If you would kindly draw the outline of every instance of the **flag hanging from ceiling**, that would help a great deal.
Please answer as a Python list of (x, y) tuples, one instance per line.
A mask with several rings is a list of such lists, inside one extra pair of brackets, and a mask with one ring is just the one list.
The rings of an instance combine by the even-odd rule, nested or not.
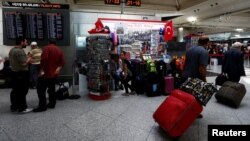
[(173, 26), (172, 21), (168, 21), (165, 25), (164, 30), (165, 28), (164, 33), (164, 39), (165, 41), (169, 41), (172, 40), (173, 36), (173, 32), (174, 34), (173, 30)]

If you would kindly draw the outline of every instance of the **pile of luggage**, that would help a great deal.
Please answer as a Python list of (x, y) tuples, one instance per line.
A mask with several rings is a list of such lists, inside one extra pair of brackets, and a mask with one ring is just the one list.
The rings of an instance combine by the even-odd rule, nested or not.
[(218, 91), (216, 86), (211, 83), (204, 82), (199, 79), (193, 79), (189, 78), (181, 85), (179, 89), (174, 89), (171, 93), (156, 110), (153, 115), (154, 120), (165, 130), (170, 137), (179, 137), (182, 135), (201, 113), (204, 105), (205, 107), (213, 95), (215, 95), (215, 98), (221, 103), (229, 105), (235, 107), (239, 107), (240, 104), (246, 92), (246, 87), (242, 84), (228, 81), (224, 82)]

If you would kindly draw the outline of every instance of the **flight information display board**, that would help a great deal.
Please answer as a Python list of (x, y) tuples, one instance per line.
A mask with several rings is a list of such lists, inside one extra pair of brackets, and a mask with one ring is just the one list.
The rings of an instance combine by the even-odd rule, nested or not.
[(58, 13), (48, 13), (46, 14), (47, 20), (47, 28), (48, 38), (54, 39), (58, 39), (59, 40), (63, 38), (63, 18), (62, 14)]
[(3, 8), (2, 14), (3, 20), (3, 45), (15, 45), (16, 39), (22, 37), (28, 39), (28, 41), (36, 41), (40, 46), (48, 44), (48, 39), (56, 39), (57, 45), (62, 46), (66, 46), (70, 45), (70, 15), (68, 9), (26, 9), (14, 8), (16, 9), (8, 8)]
[(42, 13), (36, 12), (30, 12), (25, 14), (26, 18), (26, 37), (30, 39), (37, 39), (41, 40), (44, 39), (44, 31), (43, 26), (44, 28), (43, 21), (43, 17)]
[(4, 12), (5, 27), (6, 31), (6, 35), (8, 39), (13, 39), (17, 38), (22, 37), (24, 36), (23, 25), (23, 16), (21, 12)]

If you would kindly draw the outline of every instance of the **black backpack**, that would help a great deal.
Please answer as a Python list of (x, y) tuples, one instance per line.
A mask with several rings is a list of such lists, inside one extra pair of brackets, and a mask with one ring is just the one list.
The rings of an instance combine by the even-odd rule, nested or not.
[(68, 98), (69, 97), (69, 93), (68, 89), (63, 83), (59, 83), (59, 89), (55, 92), (56, 98), (56, 99), (60, 100), (64, 100)]

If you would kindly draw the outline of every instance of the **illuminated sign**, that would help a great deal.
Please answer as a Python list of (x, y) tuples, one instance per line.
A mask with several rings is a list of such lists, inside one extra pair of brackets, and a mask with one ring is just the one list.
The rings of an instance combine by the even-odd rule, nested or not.
[(69, 5), (65, 4), (55, 4), (39, 3), (34, 3), (18, 2), (3, 2), (3, 4), (2, 2), (3, 6), (8, 7), (18, 7), (27, 8), (25, 7), (30, 8), (43, 8), (58, 9), (69, 9)]
[(116, 5), (120, 5), (120, 0), (105, 0), (105, 4)]
[(141, 6), (141, 0), (126, 0), (126, 6)]

